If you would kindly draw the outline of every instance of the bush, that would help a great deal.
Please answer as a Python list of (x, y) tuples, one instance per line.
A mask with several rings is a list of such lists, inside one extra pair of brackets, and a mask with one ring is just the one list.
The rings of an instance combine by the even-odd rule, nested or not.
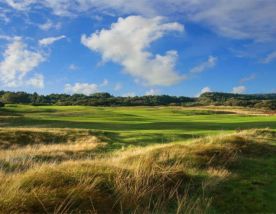
[(4, 103), (0, 102), (0, 107), (4, 107), (6, 105)]

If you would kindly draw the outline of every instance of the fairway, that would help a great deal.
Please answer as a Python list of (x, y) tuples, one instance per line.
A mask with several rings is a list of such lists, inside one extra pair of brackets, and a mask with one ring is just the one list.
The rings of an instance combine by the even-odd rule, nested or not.
[(17, 105), (9, 105), (4, 108), (0, 114), (1, 121), (0, 127), (24, 127), (57, 128), (73, 128), (94, 130), (97, 134), (108, 136), (110, 141), (117, 144), (138, 145), (146, 145), (154, 143), (166, 143), (204, 136), (205, 135), (232, 132), (240, 129), (265, 128), (276, 129), (276, 115), (256, 115), (255, 112), (243, 112), (243, 114), (237, 113), (240, 109), (236, 111), (224, 110), (215, 110), (215, 107), (207, 109), (196, 109), (177, 107), (96, 107), (74, 106), (41, 106)]

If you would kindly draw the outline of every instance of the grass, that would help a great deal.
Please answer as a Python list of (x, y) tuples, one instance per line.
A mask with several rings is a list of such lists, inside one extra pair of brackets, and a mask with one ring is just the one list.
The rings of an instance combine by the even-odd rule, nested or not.
[(69, 106), (39, 106), (37, 107), (25, 105), (10, 105), (1, 110), (4, 114), (0, 115), (0, 127), (22, 127), (45, 128), (75, 128), (92, 130), (103, 136), (109, 138), (111, 142), (116, 143), (115, 147), (132, 145), (137, 146), (152, 144), (166, 143), (174, 141), (183, 141), (183, 139), (187, 139), (225, 132), (232, 132), (238, 129), (261, 128), (269, 127), (276, 130), (276, 115), (256, 115), (251, 111), (243, 109), (229, 109), (225, 110), (221, 109), (197, 109), (173, 107), (111, 107), (107, 108), (101, 107)]
[(199, 109), (168, 107), (103, 108), (85, 107), (36, 107), (19, 105), (11, 105), (1, 110), (0, 117), (0, 213), (272, 213), (276, 212), (276, 136), (276, 117), (245, 109), (219, 109), (209, 108)]

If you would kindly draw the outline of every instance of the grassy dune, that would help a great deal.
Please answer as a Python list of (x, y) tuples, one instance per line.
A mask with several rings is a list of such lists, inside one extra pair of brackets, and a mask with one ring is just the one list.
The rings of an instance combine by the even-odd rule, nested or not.
[[(275, 143), (276, 132), (268, 130), (251, 130), (232, 134), (207, 137), (189, 141), (121, 150), (103, 155), (100, 148), (106, 146), (93, 138), (84, 142), (80, 140), (58, 144), (44, 144), (33, 147), (26, 146), (19, 148), (1, 150), (0, 162), (2, 165), (0, 191), (0, 211), (4, 213), (41, 212), (53, 213), (86, 212), (106, 213), (131, 212), (143, 213), (152, 212), (192, 213), (219, 212), (271, 212), (276, 210), (274, 202), (276, 198), (275, 187), (276, 141)], [(56, 131), (46, 130), (52, 134), (68, 133), (68, 129)], [(72, 159), (68, 158), (68, 153), (72, 153)], [(42, 133), (37, 130), (28, 130), (33, 132)], [(84, 139), (90, 139), (89, 133)]]
[(151, 108), (144, 107), (134, 108), (50, 107), (8, 106), (0, 112), (0, 213), (272, 213), (276, 212), (276, 142), (275, 117), (249, 112), (232, 112), (209, 109)]

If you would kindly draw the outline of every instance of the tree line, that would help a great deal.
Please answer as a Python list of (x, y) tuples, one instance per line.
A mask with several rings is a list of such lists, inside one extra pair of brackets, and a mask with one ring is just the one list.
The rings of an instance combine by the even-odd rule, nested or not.
[(58, 94), (40, 95), (36, 93), (31, 94), (24, 92), (12, 92), (0, 91), (0, 101), (6, 104), (21, 104), (44, 105), (61, 105), (65, 106), (70, 105), (75, 105), (98, 106), (140, 106), (147, 105), (145, 106), (168, 105), (180, 105), (184, 103), (194, 102), (197, 99), (188, 97), (180, 96), (179, 97), (173, 96), (164, 95), (152, 96), (146, 96), (124, 97), (115, 97), (108, 93), (95, 93), (88, 96), (81, 94), (75, 94), (71, 95), (65, 94)]
[(214, 92), (209, 92), (202, 94), (199, 98), (180, 96), (158, 95), (146, 96), (124, 97), (115, 97), (108, 93), (95, 93), (90, 95), (76, 94), (71, 95), (65, 94), (58, 94), (40, 95), (36, 93), (16, 92), (0, 91), (0, 107), (6, 104), (20, 104), (43, 105), (57, 105), (66, 106), (73, 105), (96, 106), (157, 106), (161, 105), (182, 106), (216, 105), (229, 106), (238, 106), (259, 108), (263, 108), (272, 110), (276, 110), (276, 94), (252, 94), (248, 95), (242, 94), (237, 94)]
[(276, 93), (266, 94), (234, 94), (230, 93), (212, 92), (202, 94), (198, 99), (197, 102), (198, 102), (204, 105), (212, 105), (233, 106), (238, 106), (254, 108), (262, 108), (272, 110), (276, 110)]

